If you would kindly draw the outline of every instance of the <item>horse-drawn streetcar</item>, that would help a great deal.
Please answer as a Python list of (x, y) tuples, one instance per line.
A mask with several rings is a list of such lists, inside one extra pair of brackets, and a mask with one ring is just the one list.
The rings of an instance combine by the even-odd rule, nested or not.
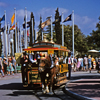
[[(40, 84), (40, 87), (41, 85), (43, 89), (46, 84), (55, 85), (57, 86), (62, 84), (66, 82), (67, 78), (66, 79), (66, 74), (68, 71), (68, 64), (66, 62), (66, 58), (68, 55), (69, 50), (67, 50), (67, 48), (63, 46), (56, 44), (52, 42), (43, 41), (41, 42), (35, 43), (32, 45), (34, 46), (26, 49), (23, 49), (23, 51), (27, 52), (28, 57), (29, 61), (25, 68), (27, 68), (23, 70), (26, 74), (26, 79), (28, 80), (26, 80), (24, 85), (28, 85), (27, 86), (31, 84), (31, 85), (36, 84)], [(47, 85), (46, 88), (48, 88)], [(25, 80), (25, 75), (24, 78)]]

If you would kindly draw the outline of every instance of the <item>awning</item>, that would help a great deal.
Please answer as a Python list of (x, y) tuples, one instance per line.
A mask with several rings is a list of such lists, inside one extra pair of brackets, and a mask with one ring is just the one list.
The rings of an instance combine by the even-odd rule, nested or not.
[(94, 50), (89, 50), (88, 52), (98, 53), (99, 51), (92, 49)]

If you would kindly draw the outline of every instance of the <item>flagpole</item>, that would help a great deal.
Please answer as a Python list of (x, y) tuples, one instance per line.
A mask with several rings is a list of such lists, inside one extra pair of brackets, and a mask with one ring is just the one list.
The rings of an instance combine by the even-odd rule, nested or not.
[[(43, 39), (43, 29), (42, 31), (42, 41)], [(43, 22), (43, 16), (42, 18), (42, 24)]]
[(20, 27), (20, 52), (22, 52), (21, 49), (22, 48), (21, 45), (21, 24)]
[(26, 16), (25, 21), (25, 48), (27, 48), (27, 11), (25, 6), (25, 18)]
[(15, 12), (15, 40), (16, 52), (17, 54), (17, 38), (16, 27), (16, 8), (14, 8)]
[(63, 22), (63, 11), (62, 13), (62, 46), (64, 46), (64, 33)]
[(19, 21), (18, 23), (18, 54), (19, 52)]
[(10, 24), (8, 22), (8, 52), (10, 56), (10, 33), (9, 28), (10, 30)]
[(32, 45), (34, 42), (34, 37), (33, 26), (33, 17), (32, 19)]
[(51, 43), (53, 40), (53, 36), (52, 25), (52, 14), (51, 16)]
[(5, 52), (7, 58), (7, 40), (6, 27), (6, 11), (4, 11), (5, 15), (5, 33), (4, 31), (5, 35)]
[(73, 59), (74, 57), (74, 9), (72, 12), (72, 30), (73, 28), (72, 33), (72, 38), (73, 42), (72, 47), (73, 45), (72, 49), (73, 47)]

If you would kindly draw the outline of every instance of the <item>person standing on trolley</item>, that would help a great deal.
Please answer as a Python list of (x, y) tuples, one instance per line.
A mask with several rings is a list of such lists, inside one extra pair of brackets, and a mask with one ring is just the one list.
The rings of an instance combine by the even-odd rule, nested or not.
[(69, 54), (69, 56), (67, 60), (68, 62), (68, 71), (69, 69), (68, 79), (71, 79), (71, 73), (72, 63), (71, 54)]
[[(26, 55), (26, 53), (27, 52), (23, 53), (20, 63), (21, 63), (21, 67), (22, 77), (23, 84), (24, 86), (27, 85), (28, 80), (27, 73), (28, 61), (28, 59)], [(25, 81), (25, 79), (26, 79), (26, 80)]]

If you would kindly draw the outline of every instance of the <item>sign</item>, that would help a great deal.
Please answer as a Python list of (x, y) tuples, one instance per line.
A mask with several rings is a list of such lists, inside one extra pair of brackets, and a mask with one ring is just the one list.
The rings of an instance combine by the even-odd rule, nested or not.
[(59, 48), (66, 49), (67, 49), (67, 47), (62, 46)]
[(15, 53), (15, 59), (17, 64), (20, 64), (20, 61), (22, 53)]
[(50, 49), (48, 50), (48, 54), (54, 54), (54, 50)]

